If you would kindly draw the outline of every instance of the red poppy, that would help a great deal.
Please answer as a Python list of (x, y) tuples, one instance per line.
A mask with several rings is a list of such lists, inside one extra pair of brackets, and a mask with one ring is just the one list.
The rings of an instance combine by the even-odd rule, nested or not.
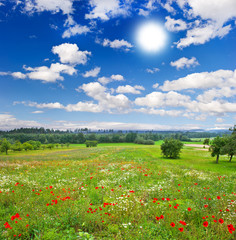
[(171, 222), (170, 226), (171, 225), (173, 227), (175, 227), (175, 223)]
[(188, 208), (188, 211), (191, 211), (191, 208)]
[(217, 196), (217, 199), (221, 199), (221, 197), (219, 196)]
[(178, 229), (180, 230), (178, 231), (183, 232), (184, 229), (182, 227)]
[(223, 224), (224, 222), (224, 220), (223, 219), (219, 219), (219, 223)]
[(208, 222), (206, 220), (203, 224), (204, 227), (208, 227)]
[(161, 214), (160, 219), (164, 219), (164, 216), (162, 215)]

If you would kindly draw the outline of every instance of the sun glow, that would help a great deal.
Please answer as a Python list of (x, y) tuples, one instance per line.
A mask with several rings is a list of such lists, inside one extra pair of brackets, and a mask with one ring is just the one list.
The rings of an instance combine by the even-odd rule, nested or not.
[(137, 34), (137, 42), (138, 44), (144, 51), (152, 53), (152, 52), (156, 52), (162, 49), (164, 46), (167, 40), (167, 37), (165, 32), (161, 26), (157, 23), (153, 22), (149, 22), (149, 23), (144, 24), (138, 29)]

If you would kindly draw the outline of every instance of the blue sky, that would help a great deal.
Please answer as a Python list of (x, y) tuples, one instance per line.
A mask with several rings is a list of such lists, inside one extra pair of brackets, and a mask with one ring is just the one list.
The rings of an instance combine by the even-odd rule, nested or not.
[(87, 1), (65, 0), (30, 0), (24, 1), (12, 0), (8, 1), (0, 0), (0, 129), (8, 129), (24, 127), (41, 127), (60, 129), (71, 129), (87, 127), (91, 129), (152, 130), (226, 129), (236, 124), (236, 0), (148, 0), (144, 1), (126, 0), (91, 0)]

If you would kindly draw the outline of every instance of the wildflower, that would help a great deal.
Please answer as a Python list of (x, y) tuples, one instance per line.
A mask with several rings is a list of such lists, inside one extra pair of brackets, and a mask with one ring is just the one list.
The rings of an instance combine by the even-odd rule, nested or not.
[(208, 227), (208, 222), (206, 220), (203, 224), (204, 227)]
[(217, 196), (217, 199), (221, 199), (221, 197), (219, 196)]
[(223, 224), (224, 222), (224, 220), (223, 219), (219, 219), (219, 223)]
[(175, 223), (171, 222), (170, 226), (171, 225), (173, 227), (175, 227)]
[(179, 229), (180, 232), (183, 232), (184, 229), (181, 227)]
[(191, 211), (191, 208), (188, 208), (188, 211)]

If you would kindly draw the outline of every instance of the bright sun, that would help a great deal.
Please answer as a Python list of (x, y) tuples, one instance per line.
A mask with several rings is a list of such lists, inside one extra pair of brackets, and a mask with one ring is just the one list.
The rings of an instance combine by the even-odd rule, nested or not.
[(149, 23), (144, 24), (138, 29), (137, 34), (137, 42), (138, 44), (144, 51), (149, 52), (156, 52), (162, 49), (164, 46), (166, 42), (167, 38), (166, 34), (162, 27), (157, 23), (153, 22), (149, 22)]

